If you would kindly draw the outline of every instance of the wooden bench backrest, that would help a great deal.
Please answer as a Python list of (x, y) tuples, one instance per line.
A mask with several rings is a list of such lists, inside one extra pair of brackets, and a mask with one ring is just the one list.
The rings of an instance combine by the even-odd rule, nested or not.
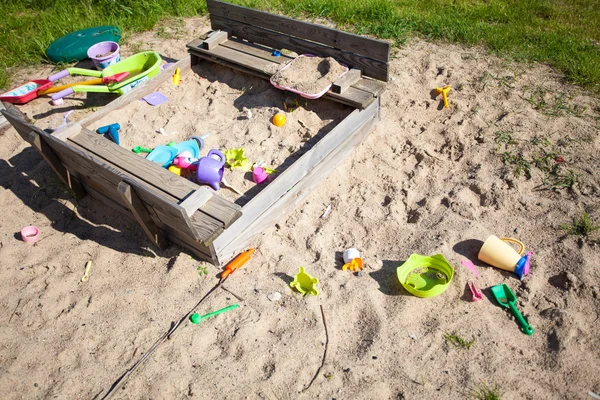
[(212, 30), (229, 30), (233, 36), (276, 49), (284, 48), (302, 54), (315, 54), (321, 56), (330, 56), (352, 68), (360, 69), (363, 75), (376, 79), (387, 82), (389, 77), (389, 62), (390, 44), (384, 41), (372, 39), (326, 27), (223, 2), (215, 0), (207, 0), (207, 4), (210, 15)]

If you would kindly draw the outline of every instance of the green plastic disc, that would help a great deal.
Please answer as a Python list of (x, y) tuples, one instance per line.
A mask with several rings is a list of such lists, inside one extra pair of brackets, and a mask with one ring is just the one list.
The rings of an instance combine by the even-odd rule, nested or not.
[(46, 53), (47, 57), (53, 62), (73, 62), (82, 60), (88, 57), (87, 50), (92, 46), (100, 42), (109, 41), (118, 42), (122, 36), (119, 28), (115, 26), (99, 26), (76, 31), (62, 37), (56, 40), (47, 48)]

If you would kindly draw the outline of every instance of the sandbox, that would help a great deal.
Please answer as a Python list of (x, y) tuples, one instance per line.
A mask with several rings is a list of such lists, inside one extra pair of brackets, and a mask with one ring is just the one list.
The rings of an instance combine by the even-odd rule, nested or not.
[[(208, 0), (212, 31), (188, 44), (189, 54), (155, 77), (78, 122), (72, 122), (50, 134), (9, 114), (5, 115), (22, 137), (36, 148), (62, 180), (79, 196), (88, 194), (120, 212), (133, 215), (154, 244), (163, 249), (171, 241), (191, 250), (200, 258), (218, 265), (228, 260), (249, 244), (251, 239), (294, 207), (362, 142), (379, 119), (380, 97), (388, 77), (389, 44), (324, 27), (216, 1)], [(222, 150), (243, 147), (251, 162), (264, 161), (267, 166), (278, 171), (266, 183), (255, 185), (247, 172), (226, 169), (225, 178), (244, 194), (239, 195), (222, 187), (218, 192), (183, 178), (131, 151), (134, 146), (152, 147), (208, 134), (202, 154), (213, 148)], [(293, 57), (291, 52), (334, 58), (350, 68), (320, 100), (309, 100), (272, 88), (268, 82), (269, 77)], [(121, 147), (95, 133), (97, 127), (117, 122), (121, 125)], [(270, 124), (271, 118), (285, 103), (299, 103), (296, 111), (287, 113), (287, 122), (282, 128)], [(155, 109), (139, 99), (158, 90), (170, 99)], [(177, 67), (181, 72), (182, 85), (174, 86), (171, 79)]]

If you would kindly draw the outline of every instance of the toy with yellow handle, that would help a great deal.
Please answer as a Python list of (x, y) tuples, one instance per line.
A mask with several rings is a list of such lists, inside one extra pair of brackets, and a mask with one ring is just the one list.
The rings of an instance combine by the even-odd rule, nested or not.
[(449, 108), (449, 105), (447, 95), (451, 88), (449, 85), (442, 88), (436, 88), (436, 92), (439, 94), (442, 94), (443, 98), (444, 106), (445, 108)]
[[(530, 252), (522, 257), (525, 247), (522, 242), (511, 238), (499, 238), (491, 234), (486, 240), (480, 250), (478, 255), (478, 259), (497, 268), (512, 272), (516, 274), (521, 278), (528, 274), (530, 266), (530, 258), (533, 252)], [(519, 252), (515, 251), (508, 243), (513, 243), (519, 246)]]
[(90, 85), (113, 84), (120, 82), (129, 76), (128, 72), (121, 73), (106, 77), (102, 77), (79, 82), (76, 82), (59, 86), (53, 87), (49, 89), (38, 91), (37, 95), (44, 95), (49, 94), (56, 93), (71, 87), (79, 85)]

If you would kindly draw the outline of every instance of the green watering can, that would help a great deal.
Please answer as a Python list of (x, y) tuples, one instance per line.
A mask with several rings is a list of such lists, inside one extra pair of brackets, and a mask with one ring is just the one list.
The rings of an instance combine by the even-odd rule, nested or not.
[(525, 319), (517, 308), (516, 305), (516, 296), (506, 284), (502, 284), (491, 287), (491, 291), (494, 297), (501, 307), (509, 308), (511, 312), (517, 320), (523, 332), (528, 335), (532, 335), (534, 333), (534, 329)]

